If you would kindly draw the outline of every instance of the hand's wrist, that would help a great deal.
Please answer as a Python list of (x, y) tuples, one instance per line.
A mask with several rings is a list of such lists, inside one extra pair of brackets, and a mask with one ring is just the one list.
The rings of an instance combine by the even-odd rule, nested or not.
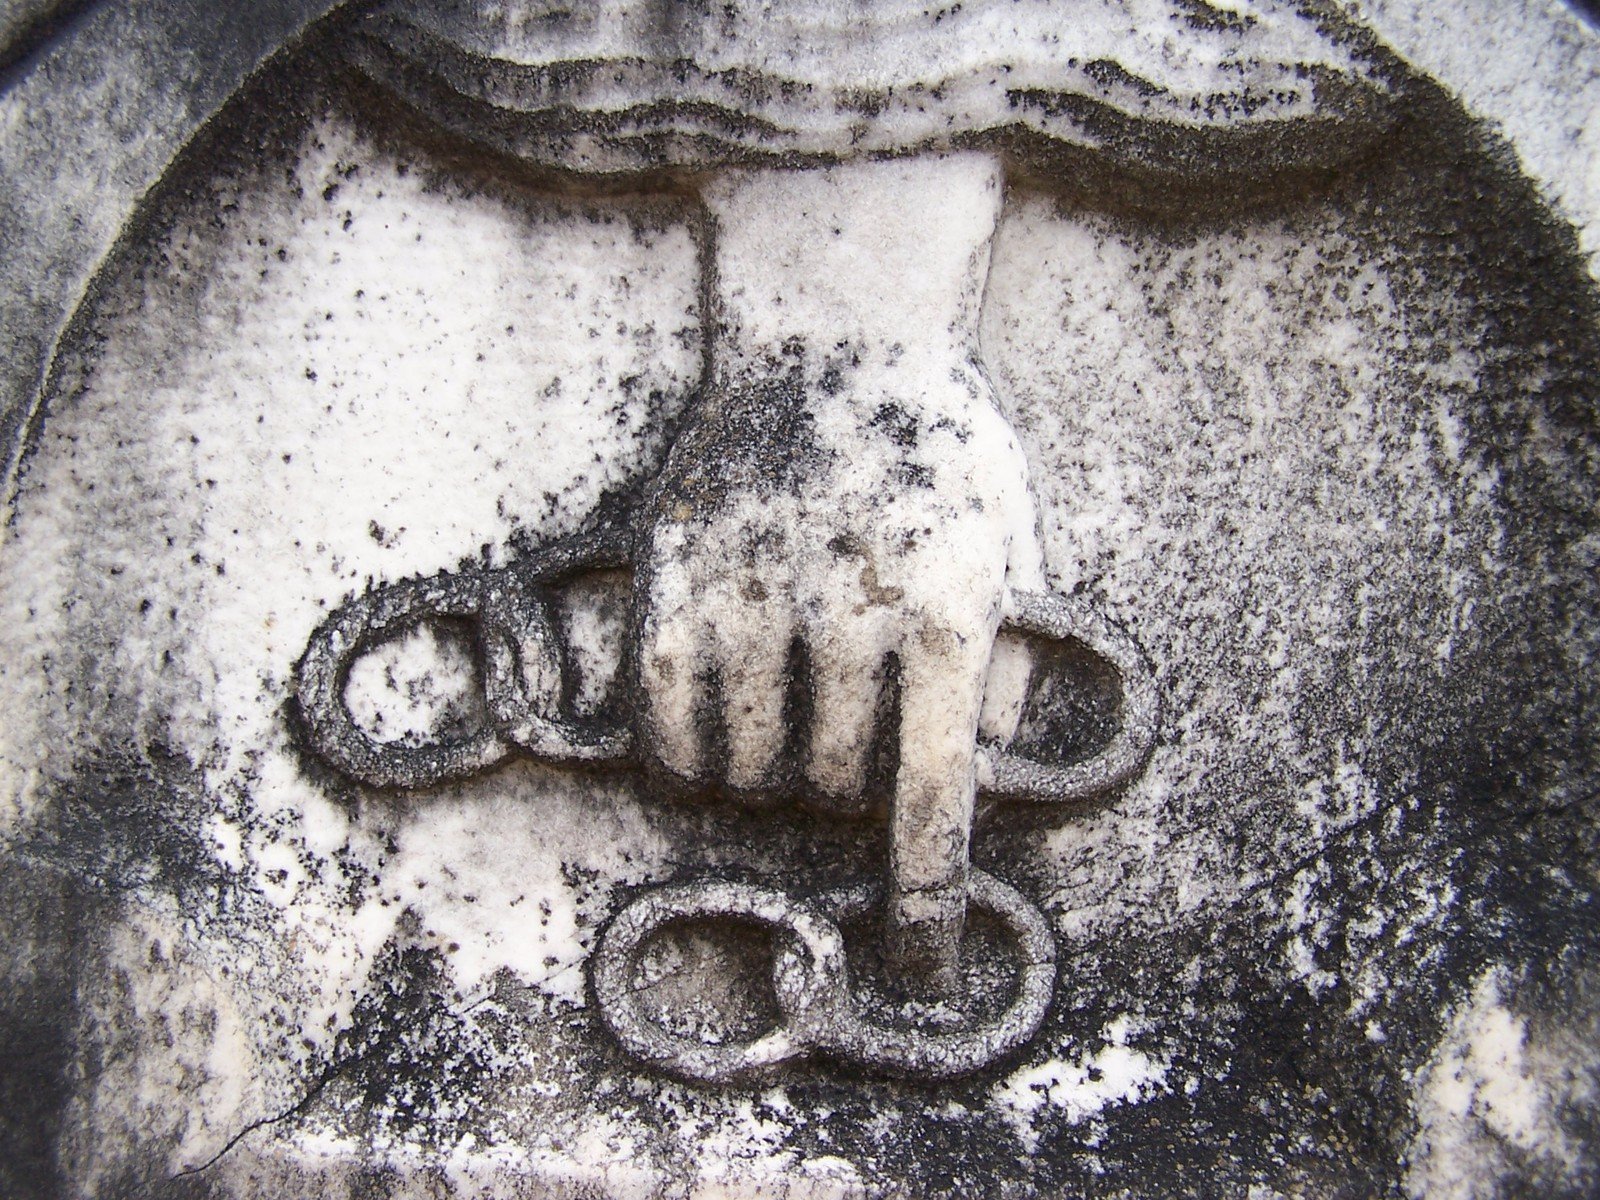
[(831, 369), (893, 369), (897, 362), (960, 361), (973, 353), (991, 237), (1003, 197), (999, 161), (988, 154), (963, 153), (883, 162), (863, 162), (801, 172), (731, 172), (709, 187), (704, 198), (714, 220), (715, 370), (730, 383), (779, 368), (819, 376)]

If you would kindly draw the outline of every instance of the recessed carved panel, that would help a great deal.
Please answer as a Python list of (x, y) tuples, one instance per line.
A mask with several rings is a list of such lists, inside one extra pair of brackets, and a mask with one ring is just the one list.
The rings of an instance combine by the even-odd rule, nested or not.
[[(19, 456), (0, 567), (0, 828), (4, 828), (0, 1192), (27, 1195), (746, 1195), (1587, 1194), (1594, 1183), (1595, 535), (1600, 308), (1575, 191), (1468, 113), (1481, 87), (1420, 64), (1399, 7), (1212, 2), (553, 6), (395, 0), (327, 9), (268, 2), (192, 32), (166, 10), (37, 5), (15, 18), (0, 149), (8, 181), (6, 422)], [(1531, 0), (1513, 45), (1593, 57), (1593, 32)], [(1583, 87), (1566, 58), (1542, 96)], [(70, 141), (85, 173), (42, 166)]]

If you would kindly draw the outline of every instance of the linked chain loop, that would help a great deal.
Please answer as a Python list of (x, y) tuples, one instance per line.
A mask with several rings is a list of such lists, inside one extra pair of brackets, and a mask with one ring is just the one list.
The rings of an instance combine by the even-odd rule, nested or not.
[[(558, 542), (509, 567), (451, 572), (390, 584), (345, 602), (314, 632), (297, 667), (297, 706), (310, 747), (322, 760), (352, 780), (374, 787), (413, 789), (472, 777), (519, 755), (554, 763), (626, 763), (635, 755), (635, 734), (625, 718), (614, 725), (561, 713), (563, 650), (549, 600), (549, 589), (567, 579), (596, 571), (629, 568), (630, 538), (622, 531), (607, 529)], [(1135, 643), (1118, 625), (1085, 600), (1053, 594), (1015, 592), (1008, 595), (1000, 631), (1046, 641), (1078, 641), (1114, 668), (1122, 693), (1119, 728), (1107, 745), (1086, 759), (1066, 764), (1043, 762), (994, 746), (976, 745), (978, 792), (994, 799), (1056, 803), (1098, 798), (1137, 774), (1154, 741), (1159, 707), (1154, 677)], [(464, 622), (473, 630), (483, 682), (486, 723), (464, 734), (423, 744), (378, 740), (354, 719), (344, 697), (352, 666), (364, 653), (424, 622), (443, 619)]]
[[(931, 1080), (961, 1076), (983, 1068), (1026, 1043), (1039, 1028), (1053, 995), (1056, 948), (1045, 916), (1012, 887), (975, 868), (969, 874), (969, 904), (994, 917), (1008, 941), (1016, 970), (1015, 992), (1005, 1010), (991, 1021), (954, 1032), (886, 1025), (870, 1018), (851, 987), (841, 923), (865, 915), (876, 901), (876, 889), (866, 886), (836, 892), (808, 904), (766, 887), (717, 879), (665, 886), (642, 895), (618, 913), (605, 932), (592, 966), (593, 989), (601, 1016), (623, 1047), (637, 1059), (676, 1076), (698, 1082), (726, 1082), (748, 1077), (785, 1061), (816, 1055), (882, 1072)], [(777, 932), (771, 982), (781, 1020), (777, 1026), (749, 1040), (717, 1043), (684, 1036), (669, 1030), (647, 1012), (638, 979), (641, 956), (652, 937), (671, 924), (722, 919), (749, 921)]]

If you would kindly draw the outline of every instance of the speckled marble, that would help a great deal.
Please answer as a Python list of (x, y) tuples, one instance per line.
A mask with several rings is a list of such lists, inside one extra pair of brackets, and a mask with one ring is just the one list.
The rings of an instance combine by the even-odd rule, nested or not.
[[(796, 101), (779, 164), (705, 141), (607, 144), (617, 160), (546, 161), (567, 145), (479, 141), (374, 71), (374, 35), (361, 12), (338, 14), (269, 64), (163, 173), (61, 338), (21, 460), (0, 565), (0, 836), (4, 836), (0, 1189), (20, 1196), (1585, 1196), (1600, 1178), (1596, 691), (1600, 333), (1587, 177), (1516, 123), (1591, 89), (1600, 47), (1575, 16), (1520, 3), (1507, 55), (1560, 65), (1506, 102), (1422, 10), (1384, 2), (1328, 43), (1387, 99), (1330, 118), (1308, 161), (1227, 171), (1212, 144), (1176, 159), (1163, 139), (1097, 146), (1060, 127), (1009, 140), (962, 91), (963, 153), (994, 157), (1000, 178), (973, 343), (1025, 466), (1046, 582), (1094, 601), (1133, 633), (1155, 670), (1165, 716), (1145, 772), (1115, 797), (1069, 812), (1001, 805), (977, 825), (972, 861), (1013, 883), (1047, 912), (1062, 961), (1054, 1005), (1028, 1047), (972, 1077), (931, 1085), (818, 1061), (725, 1087), (674, 1082), (623, 1055), (598, 1020), (584, 970), (604, 922), (640, 886), (712, 872), (773, 881), (798, 892), (884, 870), (883, 822), (674, 793), (659, 776), (512, 763), (466, 781), (406, 793), (358, 787), (308, 753), (293, 711), (294, 667), (314, 628), (348, 596), (412, 575), (502, 563), (648, 492), (715, 380), (732, 271), (715, 271), (734, 171), (817, 170), (836, 130)], [(468, 642), (440, 626), (369, 654), (350, 682), (351, 709), (386, 739), (413, 736), (474, 705)], [(693, 1020), (753, 1027), (767, 1019), (762, 945), (732, 933), (669, 946), (699, 990), (663, 996)], [(604, 675), (628, 633), (627, 582), (611, 580), (571, 617), (574, 643)], [(1159, 20), (1288, 21), (1287, 7), (1172, 2)], [(753, 38), (744, 12), (699, 53), (738, 57)], [(1192, 70), (1146, 36), (1126, 65)], [(738, 261), (760, 280), (769, 243)], [(1594, 145), (1580, 110), (1568, 145)]]

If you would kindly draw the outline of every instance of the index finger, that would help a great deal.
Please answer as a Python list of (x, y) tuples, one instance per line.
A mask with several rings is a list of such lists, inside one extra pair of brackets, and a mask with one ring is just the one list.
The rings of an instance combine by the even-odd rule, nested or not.
[(891, 951), (902, 967), (926, 978), (936, 989), (953, 981), (966, 910), (969, 851), (975, 792), (975, 745), (998, 615), (987, 623), (964, 631), (926, 621), (912, 630), (902, 647), (899, 754), (890, 824), (891, 881), (888, 910)]

